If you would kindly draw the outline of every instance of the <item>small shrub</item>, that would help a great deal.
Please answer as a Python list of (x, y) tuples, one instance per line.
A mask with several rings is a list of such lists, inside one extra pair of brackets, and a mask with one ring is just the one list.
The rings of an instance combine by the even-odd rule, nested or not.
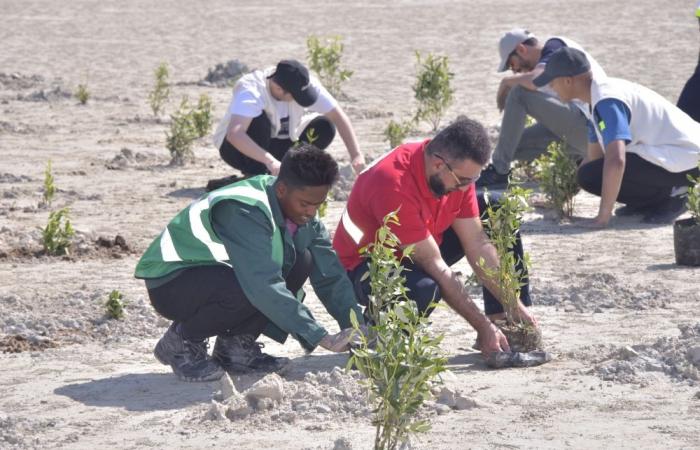
[(205, 137), (209, 132), (212, 125), (212, 102), (210, 98), (207, 94), (202, 94), (199, 98), (196, 108), (191, 111), (191, 118), (193, 127), (197, 137)]
[(45, 252), (50, 255), (68, 255), (72, 237), (74, 236), (75, 232), (69, 219), (69, 208), (64, 208), (50, 213), (46, 227), (42, 231), (42, 241)]
[[(523, 214), (530, 209), (527, 200), (532, 190), (525, 189), (511, 182), (509, 189), (503, 194), (496, 205), (489, 205), (486, 212), (485, 227), (488, 231), (489, 237), (497, 252), (499, 265), (496, 269), (486, 267), (484, 259), (480, 258), (479, 265), (485, 273), (501, 290), (501, 299), (508, 323), (514, 323), (513, 317), (518, 305), (521, 288), (524, 284), (523, 280), (529, 265), (529, 257), (525, 253), (524, 260), (518, 261), (513, 251), (516, 241), (516, 233), (519, 229)], [(516, 269), (517, 263), (522, 263), (522, 269)]]
[(166, 133), (166, 147), (169, 151), (171, 155), (171, 164), (176, 165), (182, 165), (189, 161), (194, 160), (194, 154), (192, 148), (194, 140), (197, 138), (197, 132), (194, 126), (192, 118), (192, 110), (189, 104), (187, 97), (183, 97), (177, 111), (171, 115), (170, 131)]
[(107, 317), (111, 319), (121, 319), (124, 317), (124, 313), (125, 305), (123, 301), (123, 295), (117, 290), (112, 290), (109, 295), (108, 299), (105, 304)]
[(418, 109), (415, 117), (415, 121), (426, 120), (432, 125), (433, 132), (437, 129), (446, 110), (452, 104), (454, 91), (451, 87), (451, 81), (455, 75), (449, 71), (449, 62), (447, 56), (436, 56), (430, 53), (423, 59), (418, 51), (416, 54), (418, 70), (416, 77), (416, 82), (413, 87), (415, 97), (418, 102)]
[(525, 127), (527, 128), (537, 124), (537, 122), (532, 116), (528, 115), (526, 115), (525, 122)]
[(541, 156), (536, 160), (537, 172), (536, 177), (542, 191), (546, 196), (549, 202), (560, 217), (572, 217), (574, 206), (574, 198), (579, 189), (576, 179), (577, 168), (575, 162), (565, 153), (566, 143), (559, 141), (553, 141), (547, 148), (546, 153)]
[(329, 92), (333, 95), (338, 96), (342, 93), (341, 88), (341, 84), (348, 80), (352, 76), (353, 72), (339, 67), (344, 49), (341, 36), (337, 36), (321, 38), (313, 35), (307, 38), (307, 57), (310, 69), (318, 74), (320, 81)]
[(75, 95), (78, 100), (82, 105), (86, 104), (90, 96), (90, 92), (89, 92), (86, 84), (79, 84), (76, 91)]
[(50, 158), (47, 162), (45, 170), (43, 188), (43, 198), (42, 205), (50, 206), (54, 197), (56, 192), (56, 188), (54, 182), (54, 178), (52, 174), (52, 164)]
[(163, 107), (169, 98), (170, 90), (168, 82), (169, 72), (167, 64), (163, 61), (156, 69), (154, 73), (155, 77), (155, 83), (153, 89), (148, 96), (148, 100), (154, 115), (157, 116), (163, 111)]
[(399, 145), (402, 144), (413, 129), (413, 125), (412, 122), (398, 122), (391, 119), (384, 131), (383, 134), (386, 139), (391, 147), (394, 148)]
[[(686, 205), (691, 215), (695, 219), (698, 224), (700, 224), (700, 176), (694, 178), (690, 175), (688, 175), (688, 179), (692, 184), (688, 187), (687, 201)], [(700, 169), (700, 163), (699, 166)]]
[[(399, 225), (396, 211), (385, 216), (383, 225), (376, 233), (375, 242), (362, 250), (363, 254), (369, 258), (369, 276), (372, 293), (368, 307), (371, 323), (368, 333), (361, 333), (356, 316), (351, 311), (351, 320), (361, 342), (354, 350), (347, 367), (355, 366), (366, 378), (365, 382), (375, 407), (372, 422), (376, 428), (374, 449), (393, 449), (406, 444), (412, 434), (429, 431), (430, 427), (428, 420), (417, 420), (415, 416), (423, 403), (431, 397), (431, 383), (438, 380), (439, 374), (445, 371), (446, 359), (440, 355), (439, 346), (444, 336), (430, 337), (427, 332), (428, 319), (420, 314), (415, 303), (407, 298), (403, 268), (395, 253), (401, 244), (389, 225)], [(412, 250), (411, 246), (402, 252), (407, 258)]]

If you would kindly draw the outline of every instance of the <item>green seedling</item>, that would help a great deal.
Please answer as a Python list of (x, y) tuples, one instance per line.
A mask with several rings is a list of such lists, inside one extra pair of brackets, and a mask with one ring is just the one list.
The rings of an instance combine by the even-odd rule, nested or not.
[(43, 192), (43, 200), (41, 205), (50, 206), (55, 195), (57, 189), (54, 183), (54, 178), (52, 174), (52, 164), (50, 158), (47, 162), (44, 175)]
[(202, 94), (199, 98), (197, 105), (191, 112), (191, 117), (193, 128), (195, 131), (197, 137), (205, 137), (209, 132), (212, 125), (212, 102), (210, 98), (207, 94)]
[(125, 304), (123, 300), (123, 295), (117, 290), (112, 290), (109, 295), (108, 299), (105, 303), (106, 313), (107, 317), (111, 319), (123, 319), (125, 312)]
[(151, 106), (152, 111), (155, 116), (159, 116), (162, 111), (164, 106), (168, 99), (170, 94), (170, 90), (168, 80), (169, 74), (168, 65), (163, 61), (156, 69), (154, 73), (155, 81), (153, 89), (148, 96), (149, 105)]
[(413, 129), (413, 122), (411, 121), (398, 122), (391, 119), (383, 133), (384, 136), (389, 143), (392, 149), (403, 143), (408, 135), (410, 134)]
[(171, 155), (171, 165), (183, 165), (188, 161), (194, 160), (194, 154), (192, 148), (197, 135), (192, 119), (192, 111), (188, 101), (187, 97), (183, 97), (179, 107), (171, 116), (170, 132), (166, 132), (166, 147), (169, 151)]
[[(520, 293), (529, 264), (529, 256), (526, 252), (523, 260), (517, 260), (513, 251), (516, 241), (516, 234), (519, 230), (523, 215), (530, 209), (527, 199), (531, 193), (530, 189), (525, 189), (511, 182), (509, 188), (501, 197), (497, 203), (488, 206), (484, 223), (490, 239), (496, 250), (498, 258), (498, 267), (492, 268), (487, 266), (484, 259), (480, 258), (478, 263), (484, 274), (496, 284), (501, 290), (501, 302), (504, 307), (507, 322), (514, 325)], [(516, 268), (519, 262), (522, 269)]]
[[(427, 317), (419, 312), (415, 303), (406, 297), (405, 277), (401, 274), (405, 270), (396, 254), (400, 247), (400, 241), (391, 230), (391, 226), (400, 226), (396, 210), (384, 218), (383, 226), (376, 232), (375, 241), (361, 251), (369, 260), (369, 276), (372, 292), (368, 308), (371, 324), (367, 333), (361, 333), (357, 318), (352, 311), (351, 320), (361, 342), (353, 351), (346, 368), (356, 367), (366, 378), (365, 383), (374, 406), (372, 422), (376, 429), (374, 449), (393, 449), (406, 445), (413, 434), (430, 431), (430, 425), (427, 419), (418, 419), (416, 416), (422, 404), (432, 396), (430, 389), (432, 383), (439, 380), (439, 374), (445, 371), (446, 359), (441, 354), (439, 348), (443, 335), (432, 337), (427, 332), (428, 322)], [(403, 249), (403, 257), (409, 258), (413, 247)]]
[[(696, 223), (700, 224), (700, 176), (696, 177), (692, 177), (691, 175), (686, 176), (691, 183), (688, 189), (687, 200), (686, 205), (692, 217), (695, 219)], [(700, 169), (700, 163), (699, 166)]]
[(554, 141), (548, 145), (546, 153), (539, 157), (536, 161), (537, 171), (536, 178), (539, 183), (541, 191), (546, 195), (548, 201), (560, 217), (571, 217), (574, 209), (574, 199), (579, 189), (576, 179), (577, 165), (565, 152), (566, 142)]
[(318, 74), (319, 79), (324, 86), (332, 95), (337, 96), (342, 95), (341, 85), (351, 77), (354, 72), (340, 67), (344, 46), (342, 36), (320, 37), (312, 35), (307, 38), (307, 57), (310, 69)]
[(440, 122), (446, 111), (452, 103), (454, 91), (451, 87), (451, 81), (455, 75), (449, 71), (449, 61), (447, 56), (437, 56), (430, 53), (423, 59), (420, 53), (416, 52), (418, 70), (413, 88), (414, 94), (418, 104), (418, 109), (415, 116), (415, 121), (426, 120), (431, 124), (434, 132), (439, 126)]
[(69, 254), (69, 248), (75, 232), (69, 219), (69, 208), (63, 208), (50, 213), (46, 227), (42, 231), (42, 241), (45, 252), (49, 255), (53, 255), (57, 256)]
[(86, 84), (79, 84), (76, 91), (75, 95), (78, 100), (80, 104), (85, 105), (87, 102), (90, 96), (90, 92), (89, 92)]

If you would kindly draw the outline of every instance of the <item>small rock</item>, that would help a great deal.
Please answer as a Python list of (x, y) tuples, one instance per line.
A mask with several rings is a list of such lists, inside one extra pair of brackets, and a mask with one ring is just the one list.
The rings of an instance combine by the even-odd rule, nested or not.
[(438, 415), (443, 415), (448, 413), (453, 409), (447, 405), (439, 403), (435, 405), (435, 411), (436, 411)]
[(488, 405), (474, 398), (461, 395), (457, 395), (455, 398), (455, 410), (463, 410), (477, 408), (487, 407)]
[(247, 397), (257, 401), (264, 398), (268, 398), (274, 401), (278, 402), (282, 400), (284, 390), (283, 386), (283, 382), (280, 376), (274, 372), (266, 376), (251, 386), (245, 393)]
[(625, 360), (628, 360), (639, 356), (639, 353), (629, 346), (621, 347), (618, 353), (618, 357)]
[(334, 411), (328, 405), (324, 404), (320, 404), (316, 406), (316, 411), (320, 413), (329, 414), (330, 414)]
[(451, 408), (455, 406), (456, 399), (455, 398), (455, 392), (447, 387), (443, 387), (438, 396), (437, 401), (439, 403), (447, 406)]
[(226, 408), (220, 403), (212, 399), (212, 403), (210, 407), (205, 416), (205, 420), (222, 420), (226, 418)]
[(696, 366), (700, 366), (700, 346), (695, 346), (697, 347), (693, 347), (688, 350), (687, 355), (688, 359)]
[(233, 421), (238, 420), (244, 418), (248, 416), (254, 412), (252, 408), (244, 401), (237, 401), (226, 410), (225, 414), (228, 419)]
[(332, 450), (352, 450), (352, 446), (350, 441), (346, 438), (342, 437), (335, 440), (334, 445)]

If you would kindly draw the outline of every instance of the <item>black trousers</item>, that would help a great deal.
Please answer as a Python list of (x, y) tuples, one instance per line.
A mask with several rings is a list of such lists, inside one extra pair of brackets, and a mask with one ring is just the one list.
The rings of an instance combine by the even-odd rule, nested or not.
[[(259, 116), (253, 119), (248, 127), (247, 134), (254, 142), (274, 156), (278, 161), (282, 159), (293, 143), (290, 138), (279, 139), (271, 137), (272, 124), (264, 112)], [(269, 173), (265, 165), (243, 154), (225, 138), (219, 150), (221, 157), (226, 163), (247, 175), (257, 175)], [(323, 149), (327, 148), (335, 137), (336, 129), (332, 122), (324, 116), (317, 116), (305, 127), (300, 136), (301, 141), (308, 142), (307, 131), (313, 128), (316, 139), (313, 143), (316, 147)]]
[[(698, 172), (697, 168), (685, 172), (673, 173), (647, 161), (635, 154), (627, 152), (625, 156), (625, 167), (621, 186), (617, 201), (635, 208), (646, 208), (663, 203), (669, 199), (672, 188), (691, 184), (687, 178), (688, 173), (697, 176)], [(577, 173), (577, 180), (582, 189), (597, 196), (601, 196), (604, 158), (600, 158), (580, 166)]]
[[(242, 289), (233, 268), (221, 265), (214, 266), (202, 266), (185, 269), (180, 275), (164, 285), (148, 290), (150, 300), (155, 310), (164, 317), (180, 324), (180, 331), (185, 339), (197, 341), (216, 335), (236, 335), (249, 334), (257, 337), (263, 332), (269, 321), (262, 313), (251, 304)], [(299, 253), (295, 263), (286, 279), (286, 287), (295, 294), (301, 288), (311, 272), (313, 261), (310, 253), (307, 249), (304, 253)]]
[(677, 104), (678, 107), (692, 117), (695, 121), (700, 122), (700, 62), (699, 62), (692, 76), (687, 81), (679, 97)]
[[(407, 270), (403, 274), (406, 279), (406, 286), (409, 290), (408, 297), (416, 302), (419, 311), (430, 313), (429, 306), (431, 302), (440, 300), (442, 296), (438, 285), (427, 273), (413, 264), (408, 262), (405, 266)], [(465, 256), (460, 242), (454, 230), (450, 227), (443, 235), (443, 240), (440, 246), (440, 250), (443, 260), (451, 267)], [(367, 262), (363, 262), (347, 274), (353, 283), (355, 294), (360, 304), (367, 306), (371, 292), (369, 278), (363, 279), (364, 274), (369, 270)], [(484, 308), (485, 314), (490, 315), (504, 312), (503, 307), (493, 294), (484, 286), (483, 290)], [(520, 236), (517, 232), (515, 245), (513, 251), (517, 261), (516, 268), (523, 270), (522, 260), (524, 252)], [(525, 270), (524, 284), (520, 292), (520, 301), (527, 306), (532, 306), (529, 288), (529, 279)], [(479, 194), (477, 198), (482, 219), (486, 218), (486, 210), (489, 204), (483, 194)], [(491, 193), (490, 200), (495, 205), (499, 197)]]

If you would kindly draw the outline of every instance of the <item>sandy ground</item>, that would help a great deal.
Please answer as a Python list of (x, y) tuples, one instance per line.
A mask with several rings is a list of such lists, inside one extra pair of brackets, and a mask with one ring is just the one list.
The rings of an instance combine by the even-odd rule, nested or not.
[[(610, 74), (641, 82), (675, 101), (697, 58), (697, 26), (690, 1), (482, 1), (325, 2), (297, 0), (271, 3), (213, 0), (200, 5), (188, 1), (0, 1), (0, 343), (19, 335), (28, 338), (31, 351), (0, 355), (0, 448), (295, 448), (371, 448), (373, 433), (355, 381), (333, 367), (345, 365), (345, 357), (319, 351), (307, 357), (296, 343), (267, 344), (266, 350), (293, 358), (280, 383), (284, 401), (239, 420), (208, 420), (219, 383), (189, 384), (180, 382), (150, 354), (167, 324), (151, 311), (142, 282), (131, 277), (140, 253), (176, 212), (201, 193), (206, 180), (229, 173), (206, 138), (195, 147), (197, 162), (182, 168), (170, 168), (163, 140), (168, 120), (154, 121), (146, 101), (158, 62), (167, 61), (174, 84), (170, 112), (182, 95), (210, 94), (218, 119), (229, 101), (229, 90), (195, 85), (214, 64), (237, 58), (255, 69), (288, 57), (305, 58), (305, 37), (311, 33), (345, 36), (345, 65), (356, 72), (345, 88), (348, 98), (343, 104), (351, 116), (363, 150), (373, 156), (387, 150), (380, 133), (390, 118), (404, 118), (412, 109), (413, 50), (449, 55), (457, 98), (447, 118), (466, 113), (491, 127), (499, 123), (495, 102), (498, 35), (513, 26), (526, 26), (539, 35), (562, 34), (582, 42)], [(533, 262), (533, 291), (547, 349), (556, 354), (555, 361), (535, 369), (488, 370), (470, 346), (476, 334), (445, 308), (434, 315), (433, 330), (445, 334), (443, 348), (453, 369), (446, 386), (474, 402), (460, 411), (432, 402), (423, 413), (433, 421), (433, 430), (413, 443), (415, 448), (700, 448), (700, 314), (700, 270), (674, 265), (671, 226), (643, 226), (635, 218), (620, 220), (609, 230), (589, 231), (548, 218), (545, 210), (529, 214), (522, 231)], [(38, 207), (45, 163), (51, 158), (58, 191), (54, 207), (69, 206), (79, 236), (74, 258), (23, 257), (38, 247), (39, 227), (45, 225), (49, 210)], [(110, 290), (119, 288), (129, 303), (124, 321), (106, 320), (103, 305)], [(581, 194), (577, 199), (576, 217), (593, 216), (597, 206), (594, 198)], [(119, 233), (130, 248), (96, 249), (92, 242), (100, 236), (113, 239)], [(93, 96), (84, 107), (68, 95), (85, 82)], [(116, 171), (107, 167), (124, 148), (137, 155)], [(344, 205), (333, 201), (327, 223), (333, 230)], [(330, 329), (336, 328), (311, 294), (309, 303)], [(248, 389), (259, 377), (234, 379), (238, 391)], [(339, 139), (331, 147), (340, 160), (348, 159)]]

